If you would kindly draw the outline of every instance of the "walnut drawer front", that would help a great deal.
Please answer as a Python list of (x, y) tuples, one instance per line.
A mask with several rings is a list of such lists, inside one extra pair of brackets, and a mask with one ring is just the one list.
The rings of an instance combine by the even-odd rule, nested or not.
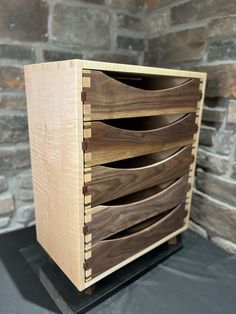
[[(168, 181), (174, 180), (186, 174), (189, 170), (190, 165), (194, 160), (192, 153), (192, 146), (188, 146), (178, 150), (166, 158), (162, 159), (161, 161), (155, 162), (154, 155), (153, 159), (143, 155), (139, 160), (132, 160), (128, 164), (126, 160), (122, 165), (118, 167), (102, 165), (91, 167), (87, 172), (85, 176), (85, 185), (86, 189), (85, 204), (90, 203), (92, 207), (96, 206), (132, 193), (143, 190)], [(148, 164), (141, 167), (136, 167), (135, 165), (139, 163), (146, 163), (147, 159)], [(130, 164), (135, 166), (131, 168), (125, 167)], [(148, 162), (150, 158), (151, 163)]]
[(164, 186), (156, 186), (150, 189), (138, 193), (132, 194), (125, 198), (125, 200), (118, 202), (116, 199), (112, 204), (96, 206), (88, 210), (87, 214), (91, 215), (91, 221), (87, 224), (88, 230), (86, 231), (92, 234), (92, 242), (93, 244), (130, 227), (157, 215), (165, 212), (175, 207), (184, 202), (186, 194), (190, 187), (187, 174), (174, 182), (168, 183)]
[(141, 131), (135, 131), (114, 127), (102, 122), (91, 122), (91, 128), (90, 137), (86, 138), (85, 143), (85, 166), (92, 166), (116, 161), (152, 153), (160, 151), (164, 151), (172, 148), (181, 147), (187, 145), (192, 144), (193, 140), (193, 134), (196, 133), (198, 128), (195, 122), (196, 117), (194, 113), (189, 113), (175, 122), (156, 129)]
[(161, 89), (161, 81), (156, 81), (153, 77), (145, 78), (146, 86), (153, 89), (141, 89), (131, 76), (131, 83), (127, 78), (110, 76), (100, 71), (87, 71), (83, 77), (84, 86), (82, 95), (84, 110), (84, 139), (83, 143), (85, 171), (84, 186), (85, 221), (86, 225), (85, 232), (86, 280), (89, 281), (136, 254), (184, 226), (185, 222), (187, 197), (190, 188), (189, 173), (194, 160), (192, 152), (195, 139), (195, 135), (198, 131), (197, 119), (198, 113), (198, 103), (201, 97), (200, 83), (199, 79), (164, 79), (164, 84)]
[(127, 76), (123, 73), (105, 72), (92, 70), (83, 73), (83, 81), (84, 119), (85, 121), (132, 117), (182, 113), (196, 112), (197, 108), (197, 103), (201, 98), (201, 92), (199, 89), (200, 80), (196, 78), (168, 77), (153, 75), (130, 74)]
[(93, 278), (104, 272), (114, 266), (129, 258), (131, 256), (171, 233), (182, 227), (184, 223), (184, 219), (187, 213), (184, 204), (181, 204), (163, 216), (161, 215), (147, 221), (143, 224), (136, 226), (107, 239), (92, 245), (92, 257), (86, 261), (86, 270), (91, 269), (91, 276)]

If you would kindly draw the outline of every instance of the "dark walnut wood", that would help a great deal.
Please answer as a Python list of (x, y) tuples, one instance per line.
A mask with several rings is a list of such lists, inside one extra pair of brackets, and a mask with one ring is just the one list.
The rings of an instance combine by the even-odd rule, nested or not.
[(113, 127), (102, 122), (92, 122), (92, 137), (87, 139), (87, 143), (86, 152), (91, 152), (91, 166), (102, 164), (152, 153), (192, 144), (193, 140), (193, 134), (197, 131), (198, 127), (195, 123), (195, 114), (188, 114), (181, 119), (171, 124), (154, 130), (136, 131), (127, 130)]
[(118, 264), (163, 238), (182, 227), (184, 222), (184, 218), (186, 215), (185, 206), (186, 205), (182, 204), (164, 216), (157, 220), (152, 224), (146, 223), (147, 227), (144, 229), (139, 230), (139, 227), (128, 231), (125, 235), (117, 238), (113, 238), (99, 242), (93, 245), (92, 246), (92, 257), (87, 262), (87, 267), (92, 269), (92, 276), (93, 278), (114, 266)]
[[(127, 83), (122, 82), (107, 75), (100, 71), (91, 71), (91, 74), (85, 74), (91, 77), (91, 88), (84, 88), (86, 95), (86, 99), (84, 103), (91, 105), (91, 114), (85, 115), (84, 120), (97, 120), (119, 118), (145, 116), (183, 113), (196, 112), (197, 108), (197, 103), (201, 98), (202, 94), (199, 88), (200, 81), (197, 78), (191, 79), (186, 78), (184, 83), (170, 88), (158, 90), (159, 82), (163, 81), (162, 77), (152, 76), (141, 77), (142, 81), (141, 87), (142, 86), (150, 87), (152, 90), (138, 88), (128, 85), (129, 80), (125, 79)], [(169, 80), (174, 81), (170, 76)], [(179, 81), (183, 81), (182, 77)], [(164, 81), (168, 80), (166, 77)]]
[(191, 153), (192, 149), (191, 147), (185, 147), (165, 159), (156, 163), (146, 166), (138, 168), (131, 168), (127, 169), (117, 168), (112, 168), (104, 166), (98, 166), (92, 167), (91, 172), (92, 181), (87, 184), (88, 189), (88, 194), (91, 194), (91, 199), (92, 207), (126, 195), (149, 188), (162, 183), (177, 179), (187, 173), (190, 165), (194, 159)]
[(161, 191), (153, 195), (138, 201), (135, 201), (127, 204), (104, 206), (103, 205), (92, 208), (91, 212), (92, 214), (92, 221), (87, 224), (88, 228), (88, 231), (92, 233), (92, 242), (95, 243), (101, 240), (130, 227), (152, 217), (162, 213), (175, 207), (184, 201), (187, 192), (189, 188), (188, 180), (188, 176), (186, 175), (173, 183)]

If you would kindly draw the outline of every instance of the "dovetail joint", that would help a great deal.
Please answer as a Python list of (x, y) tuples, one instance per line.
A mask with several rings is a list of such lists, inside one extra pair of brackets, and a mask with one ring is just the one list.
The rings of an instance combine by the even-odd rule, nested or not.
[(84, 102), (87, 100), (87, 95), (86, 91), (81, 91), (81, 101)]
[(83, 228), (83, 232), (84, 234), (88, 234), (89, 231), (88, 226), (89, 225), (85, 225)]
[(84, 270), (85, 270), (89, 269), (89, 265), (88, 261), (85, 261), (83, 264), (83, 266)]
[(88, 145), (87, 141), (83, 141), (82, 144), (82, 150), (85, 151), (88, 149)]
[(84, 185), (82, 189), (83, 194), (87, 194), (88, 192), (88, 186), (86, 185)]

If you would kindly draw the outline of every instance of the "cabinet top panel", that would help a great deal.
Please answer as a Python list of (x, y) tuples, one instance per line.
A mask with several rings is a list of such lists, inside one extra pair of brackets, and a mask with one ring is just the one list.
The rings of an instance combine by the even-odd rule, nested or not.
[(76, 64), (79, 68), (86, 69), (94, 70), (109, 71), (123, 72), (136, 73), (159, 75), (172, 76), (191, 77), (195, 78), (206, 79), (207, 74), (203, 72), (197, 72), (181, 70), (169, 69), (154, 67), (136, 65), (122, 64), (118, 63), (114, 63), (95, 61), (84, 60), (74, 59), (75, 60), (56, 61), (54, 62), (25, 65), (25, 68), (32, 67), (36, 70), (46, 67), (50, 64), (52, 67), (53, 65), (57, 66), (61, 64), (62, 66), (67, 64), (69, 65), (73, 63), (73, 65)]

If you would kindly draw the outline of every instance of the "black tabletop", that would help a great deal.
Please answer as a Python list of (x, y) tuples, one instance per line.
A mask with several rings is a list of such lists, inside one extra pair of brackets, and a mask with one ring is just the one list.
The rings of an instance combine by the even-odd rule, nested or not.
[[(134, 282), (114, 295), (88, 313), (111, 314), (137, 314), (141, 313), (152, 314), (232, 314), (236, 313), (236, 256), (227, 253), (210, 242), (188, 231), (183, 238), (184, 247), (176, 253)], [(19, 251), (20, 249), (35, 243), (35, 229), (31, 227), (26, 229), (6, 234), (0, 236), (0, 314), (8, 314), (61, 313), (58, 309), (36, 276)]]

